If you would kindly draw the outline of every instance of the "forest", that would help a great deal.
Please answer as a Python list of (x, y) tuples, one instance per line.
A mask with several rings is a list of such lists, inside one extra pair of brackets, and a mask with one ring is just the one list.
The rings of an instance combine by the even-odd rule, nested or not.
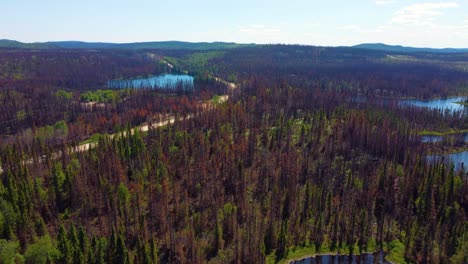
[[(336, 48), (293, 45), (248, 45), (237, 47), (205, 49), (126, 49), (0, 48), (0, 263), (269, 263), (286, 263), (319, 253), (357, 254), (383, 251), (389, 263), (468, 263), (468, 174), (449, 162), (427, 159), (428, 155), (468, 151), (466, 140), (457, 138), (437, 143), (421, 141), (422, 136), (468, 132), (468, 110), (453, 111), (402, 104), (398, 100), (468, 97), (468, 53), (397, 52), (359, 48)], [(181, 83), (176, 87), (152, 87), (112, 89), (108, 81), (148, 77), (166, 73), (195, 76), (194, 89), (185, 89)]]

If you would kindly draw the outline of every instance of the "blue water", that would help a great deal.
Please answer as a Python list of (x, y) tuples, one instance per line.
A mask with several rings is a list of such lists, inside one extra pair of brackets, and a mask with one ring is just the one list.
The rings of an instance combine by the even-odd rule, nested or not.
[(421, 136), (421, 142), (426, 143), (435, 143), (442, 142), (444, 139), (449, 140), (457, 138), (457, 140), (461, 141), (462, 140), (466, 143), (468, 143), (468, 133), (464, 133), (462, 134), (451, 134), (443, 136), (429, 135), (427, 135)]
[(448, 110), (453, 112), (458, 111), (465, 110), (465, 106), (460, 104), (455, 103), (460, 102), (466, 100), (466, 97), (450, 97), (452, 98), (440, 99), (423, 100), (411, 99), (403, 99), (399, 100), (399, 104), (402, 105), (411, 105), (419, 107), (426, 107), (432, 109)]
[(194, 77), (186, 74), (181, 75), (167, 74), (162, 75), (152, 76), (146, 78), (141, 78), (122, 80), (113, 80), (108, 82), (109, 88), (175, 88), (180, 85), (184, 88), (193, 88), (194, 84)]
[(452, 153), (454, 154), (440, 155), (431, 155), (427, 156), (427, 158), (429, 162), (442, 161), (446, 162), (447, 164), (454, 163), (454, 167), (455, 171), (457, 171), (463, 169), (468, 172), (468, 151), (462, 151), (464, 152)]
[[(432, 99), (428, 100), (412, 99), (402, 99), (380, 98), (381, 99), (376, 98), (377, 102), (379, 102), (378, 100), (385, 105), (386, 104), (397, 101), (400, 106), (410, 106), (423, 107), (431, 109), (448, 110), (451, 112), (459, 111), (463, 111), (467, 112), (468, 108), (461, 104), (457, 104), (457, 102), (462, 102), (468, 99), (468, 97), (459, 96), (457, 97), (453, 97), (442, 99)], [(368, 100), (367, 96), (358, 95), (351, 97), (350, 102), (359, 103), (366, 103)]]
[(366, 253), (361, 255), (317, 255), (316, 257), (306, 258), (301, 260), (293, 261), (292, 264), (373, 264), (377, 263), (382, 264), (388, 264), (391, 262), (385, 261), (383, 253), (378, 253), (370, 254)]
[(421, 142), (426, 143), (435, 143), (440, 142), (444, 139), (443, 138), (442, 136), (421, 136)]

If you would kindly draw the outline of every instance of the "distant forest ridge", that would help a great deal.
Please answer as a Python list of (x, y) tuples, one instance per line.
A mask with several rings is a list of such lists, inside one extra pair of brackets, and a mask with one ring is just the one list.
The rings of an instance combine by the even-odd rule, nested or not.
[[(202, 50), (229, 49), (235, 48), (254, 46), (259, 46), (259, 44), (249, 43), (250, 44), (245, 44), (230, 42), (196, 42), (174, 41), (163, 41), (145, 42), (123, 43), (94, 42), (72, 41), (58, 41), (42, 42), (26, 43), (13, 40), (4, 39), (0, 39), (0, 48), (31, 49), (132, 49), (136, 50), (143, 49), (173, 49)], [(404, 53), (412, 53), (416, 52), (427, 53), (468, 53), (468, 48), (444, 48), (440, 49), (432, 48), (425, 48), (409, 47), (397, 45), (389, 45), (381, 43), (365, 43), (360, 45), (351, 46), (351, 48), (363, 49)]]
[(125, 43), (116, 43), (94, 42), (70, 41), (37, 42), (33, 43), (25, 43), (13, 40), (1, 39), (0, 42), (0, 48), (32, 49), (107, 49), (177, 49), (200, 50), (226, 49), (250, 46), (256, 45), (254, 44), (242, 44), (226, 42), (194, 42), (172, 41), (145, 42)]
[(456, 48), (444, 48), (440, 49), (432, 48), (423, 48), (409, 47), (397, 45), (388, 45), (381, 43), (368, 43), (364, 44), (360, 44), (351, 47), (355, 48), (366, 49), (385, 51), (396, 52), (401, 52), (410, 53), (414, 52), (437, 53), (461, 53), (468, 52), (468, 48), (464, 48), (460, 49)]

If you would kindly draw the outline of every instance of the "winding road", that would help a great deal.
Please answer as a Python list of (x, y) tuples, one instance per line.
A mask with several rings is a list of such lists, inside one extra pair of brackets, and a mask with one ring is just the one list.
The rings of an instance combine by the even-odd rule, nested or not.
[[(146, 132), (152, 129), (172, 124), (177, 120), (174, 116), (169, 116), (165, 120), (157, 122), (148, 123), (144, 123), (138, 126), (131, 129), (131, 133), (133, 133), (137, 130), (142, 132)], [(72, 147), (68, 149), (69, 154), (85, 152), (97, 146), (98, 142), (89, 142), (87, 143), (83, 143), (75, 147)], [(228, 82), (220, 78), (216, 77), (211, 77), (215, 80), (224, 84), (228, 86), (229, 90), (231, 91), (237, 88), (236, 84)], [(230, 94), (227, 94), (218, 96), (218, 102), (221, 103), (226, 102), (229, 98)], [(51, 154), (50, 158), (54, 159), (58, 159), (62, 155), (62, 151), (58, 151)], [(119, 136), (126, 136), (127, 132), (120, 132), (116, 133), (107, 135), (112, 138)], [(24, 164), (33, 164), (34, 160), (32, 158), (27, 160), (23, 161)], [(193, 118), (195, 114), (190, 114), (185, 117), (185, 121), (186, 120)], [(40, 157), (39, 159), (40, 163), (48, 157)], [(162, 60), (164, 62), (170, 67), (174, 67), (166, 61)], [(4, 171), (0, 165), (0, 174), (4, 172)], [(204, 107), (204, 109), (210, 109), (210, 107)]]

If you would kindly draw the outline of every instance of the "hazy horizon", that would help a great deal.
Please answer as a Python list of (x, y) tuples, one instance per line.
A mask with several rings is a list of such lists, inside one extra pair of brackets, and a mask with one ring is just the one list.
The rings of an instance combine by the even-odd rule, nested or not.
[(72, 3), (50, 0), (41, 1), (19, 0), (12, 2), (2, 3), (3, 14), (0, 18), (0, 39), (9, 39), (28, 43), (54, 41), (74, 41), (124, 43), (159, 41), (222, 42), (269, 44), (293, 44), (327, 46), (351, 46), (363, 43), (383, 43), (391, 45), (432, 48), (467, 48), (468, 39), (468, 4), (464, 1), (376, 0), (346, 1), (316, 1), (292, 0), (285, 4), (281, 1), (252, 1), (242, 0), (230, 3), (209, 0), (193, 1), (183, 0), (176, 3), (142, 0), (129, 2), (121, 0), (113, 1), (104, 0), (99, 2), (88, 0)]
[(42, 43), (68, 42), (96, 43), (111, 44), (126, 44), (143, 43), (147, 43), (170, 42), (175, 42), (198, 43), (232, 43), (244, 45), (254, 44), (255, 45), (292, 45), (311, 46), (334, 47), (351, 47), (363, 44), (366, 45), (368, 44), (373, 45), (371, 44), (394, 46), (400, 46), (406, 48), (429, 49), (468, 49), (468, 44), (464, 47), (457, 48), (449, 47), (441, 47), (419, 46), (412, 46), (397, 44), (392, 44), (377, 42), (369, 43), (359, 43), (347, 46), (343, 45), (317, 45), (313, 44), (287, 43), (266, 43), (244, 42), (240, 42), (214, 41), (199, 41), (173, 40), (152, 40), (146, 41), (124, 42), (95, 41), (72, 40), (62, 40), (40, 41), (26, 42), (20, 41), (13, 39), (0, 39), (1, 40), (16, 41), (27, 44)]

